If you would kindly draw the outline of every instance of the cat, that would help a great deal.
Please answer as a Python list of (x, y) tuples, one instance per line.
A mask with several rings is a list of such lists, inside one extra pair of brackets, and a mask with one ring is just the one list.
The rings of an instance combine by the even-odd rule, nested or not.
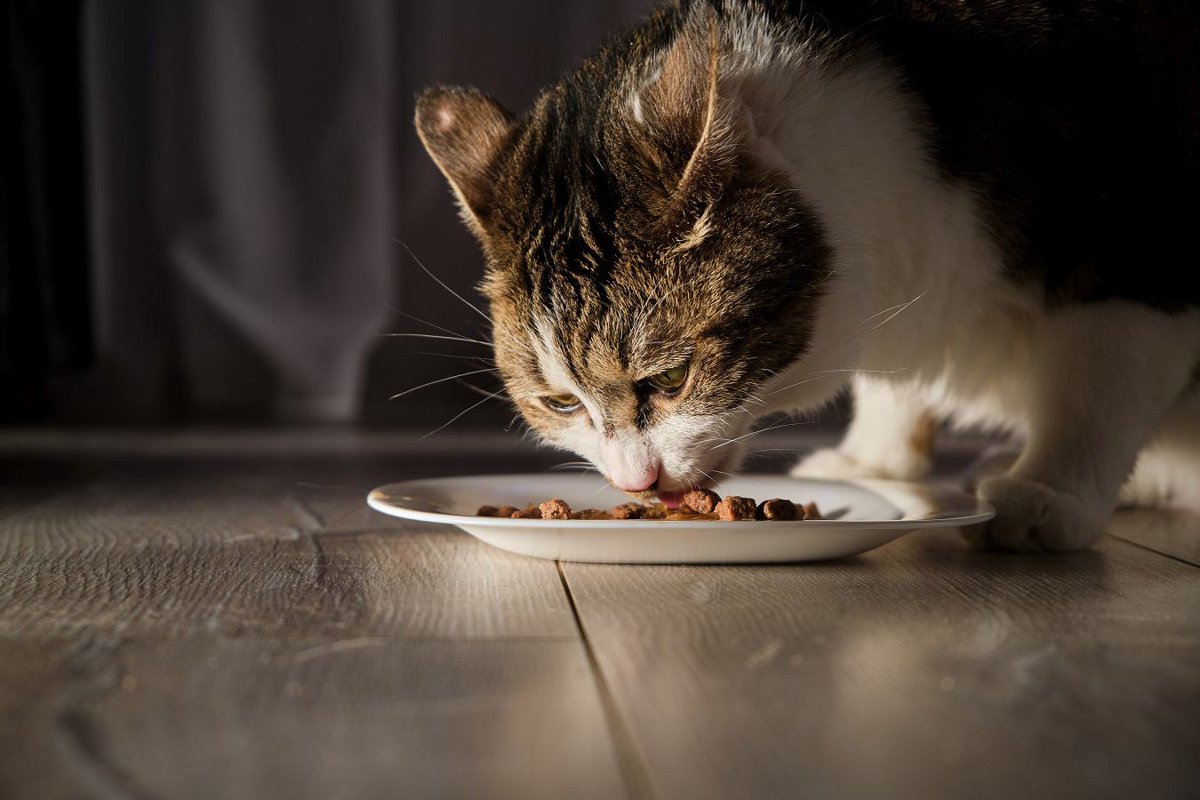
[(1107, 0), (810, 0), (805, 3), (697, 0), (663, 7), (539, 95), (532, 110), (518, 118), (478, 90), (436, 86), (418, 96), (415, 121), (419, 136), (452, 188), (465, 222), (481, 244), (487, 266), (481, 289), (491, 304), (495, 358), (509, 396), (541, 439), (585, 456), (619, 489), (676, 504), (683, 491), (737, 470), (752, 423), (766, 414), (817, 409), (851, 387), (855, 414), (840, 446), (809, 454), (793, 471), (803, 477), (919, 479), (929, 471), (933, 435), (944, 423), (1006, 431), (1024, 444), (1010, 470), (982, 481), (977, 491), (998, 509), (985, 536), (1003, 549), (1060, 551), (1088, 547), (1102, 534), (1117, 502), (1200, 507), (1200, 46), (1200, 15), (1188, 0), (1140, 4)]

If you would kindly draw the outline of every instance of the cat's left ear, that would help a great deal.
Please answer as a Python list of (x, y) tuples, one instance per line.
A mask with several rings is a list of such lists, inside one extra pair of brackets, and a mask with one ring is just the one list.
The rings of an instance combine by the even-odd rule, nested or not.
[(478, 237), (482, 237), (492, 210), (495, 193), (495, 182), (492, 170), (498, 149), (513, 129), (515, 118), (494, 99), (474, 89), (451, 87), (439, 87), (424, 91), (417, 100), (415, 122), (418, 134), (430, 155), (449, 182), (458, 200), (464, 221)]
[(638, 101), (634, 117), (650, 126), (655, 151), (649, 155), (662, 175), (670, 207), (688, 206), (707, 201), (722, 188), (735, 167), (739, 150), (753, 130), (748, 108), (725, 82), (720, 26), (722, 22), (713, 8), (693, 11), (683, 23), (674, 42), (665, 53), (653, 80), (645, 86)]

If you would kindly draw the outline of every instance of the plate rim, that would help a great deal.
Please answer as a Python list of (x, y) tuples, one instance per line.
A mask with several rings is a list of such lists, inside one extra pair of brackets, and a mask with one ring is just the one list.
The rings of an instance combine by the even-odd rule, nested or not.
[[(784, 474), (764, 474), (759, 477), (786, 478), (800, 482), (852, 485), (874, 491), (887, 500), (887, 491), (917, 491), (930, 496), (953, 509), (922, 516), (905, 515), (892, 520), (798, 520), (772, 524), (769, 529), (784, 532), (846, 528), (861, 530), (910, 530), (931, 528), (966, 527), (983, 523), (995, 517), (997, 511), (988, 501), (942, 484), (876, 479), (844, 479), (792, 478)], [(448, 525), (508, 528), (544, 527), (547, 532), (557, 529), (611, 529), (615, 520), (549, 520), (462, 515), (403, 508), (384, 499), (397, 487), (434, 481), (466, 482), (482, 479), (527, 479), (549, 477), (538, 473), (498, 473), (411, 479), (377, 486), (367, 494), (367, 504), (376, 511), (399, 518)], [(716, 526), (712, 520), (657, 520), (619, 520), (621, 529), (674, 530), (692, 529), (716, 533), (751, 528), (764, 531), (761, 520), (722, 521)], [(738, 477), (753, 478), (756, 474), (750, 473)]]

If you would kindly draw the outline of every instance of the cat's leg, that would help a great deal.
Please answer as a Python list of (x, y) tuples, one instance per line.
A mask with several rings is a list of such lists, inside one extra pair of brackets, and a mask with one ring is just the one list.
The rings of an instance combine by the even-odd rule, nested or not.
[(1108, 303), (1069, 308), (1048, 314), (1037, 333), (1025, 390), (1029, 403), (1029, 435), (1025, 450), (1008, 475), (982, 481), (979, 494), (996, 506), (999, 515), (987, 525), (991, 543), (1012, 550), (1068, 550), (1086, 547), (1100, 537), (1110, 517), (1120, 489), (1133, 467), (1139, 452), (1188, 383), (1200, 353), (1200, 316), (1193, 314), (1168, 315), (1128, 303)]
[(1119, 502), (1123, 505), (1149, 507), (1171, 507), (1200, 512), (1200, 380), (1194, 380), (1188, 390), (1173, 405), (1153, 439), (1139, 455), (1135, 469), (1120, 491)]
[(853, 381), (854, 417), (839, 447), (817, 450), (799, 463), (790, 473), (797, 477), (842, 478), (879, 478), (918, 480), (929, 472), (938, 421), (921, 397), (911, 387), (860, 375)]

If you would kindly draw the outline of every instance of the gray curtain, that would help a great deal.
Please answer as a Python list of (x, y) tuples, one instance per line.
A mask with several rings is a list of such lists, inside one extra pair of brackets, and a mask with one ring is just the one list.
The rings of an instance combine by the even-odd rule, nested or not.
[[(452, 1), (392, 3), (381, 0), (129, 0), (91, 3), (85, 13), (85, 51), (97, 352), (96, 367), (55, 387), (65, 417), (137, 420), (224, 416), (306, 420), (352, 420), (435, 426), (480, 399), (469, 387), (448, 380), (389, 404), (387, 397), (416, 384), (479, 368), (467, 358), (485, 351), (444, 341), (383, 337), (386, 332), (438, 332), (434, 324), (475, 337), (485, 324), (413, 264), (400, 240), (446, 283), (472, 301), (481, 263), (474, 243), (458, 222), (445, 186), (411, 131), (412, 98), (420, 87), (434, 83), (468, 83), (490, 92), (517, 112), (527, 107), (535, 93), (621, 25), (646, 14), (648, 0), (597, 3)], [(494, 424), (508, 416), (483, 407), (460, 424)], [(496, 388), (484, 375), (476, 388)]]

